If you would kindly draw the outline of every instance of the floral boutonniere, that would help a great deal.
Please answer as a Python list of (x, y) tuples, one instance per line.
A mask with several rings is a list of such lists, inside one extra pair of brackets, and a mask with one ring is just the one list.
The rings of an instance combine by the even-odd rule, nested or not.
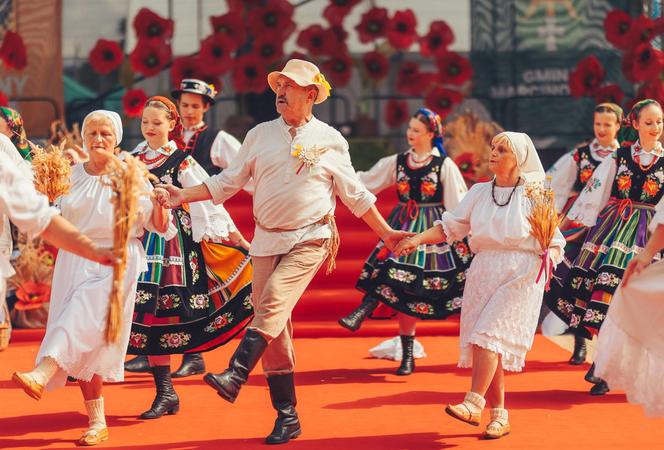
[(295, 144), (291, 152), (291, 156), (297, 157), (300, 163), (295, 174), (299, 174), (305, 165), (310, 171), (312, 167), (320, 162), (320, 156), (329, 149), (325, 147), (319, 147), (315, 145), (311, 147), (307, 148), (300, 144)]

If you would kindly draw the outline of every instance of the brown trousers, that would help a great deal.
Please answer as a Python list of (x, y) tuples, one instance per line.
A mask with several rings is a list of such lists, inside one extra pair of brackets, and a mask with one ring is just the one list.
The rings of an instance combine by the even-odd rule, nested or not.
[(252, 295), (255, 315), (249, 327), (262, 335), (268, 341), (268, 345), (262, 357), (262, 365), (266, 376), (293, 373), (295, 365), (295, 357), (292, 341), (293, 329), (291, 319), (292, 311), (327, 256), (327, 251), (324, 245), (327, 239), (315, 239), (297, 244), (289, 253), (281, 255), (252, 257), (253, 268)]

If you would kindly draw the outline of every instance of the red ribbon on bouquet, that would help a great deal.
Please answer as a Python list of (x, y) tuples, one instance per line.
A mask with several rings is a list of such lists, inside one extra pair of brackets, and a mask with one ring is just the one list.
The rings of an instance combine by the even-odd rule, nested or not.
[(550, 257), (549, 252), (549, 248), (539, 257), (542, 261), (536, 281), (538, 284), (543, 275), (545, 276), (545, 290), (547, 293), (550, 289), (550, 282), (552, 277), (553, 271), (553, 263)]

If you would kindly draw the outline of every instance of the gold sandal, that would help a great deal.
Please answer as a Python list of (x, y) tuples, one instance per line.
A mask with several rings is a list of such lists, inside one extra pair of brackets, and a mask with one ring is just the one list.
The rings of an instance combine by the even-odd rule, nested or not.
[(471, 411), (470, 407), (464, 402), (456, 405), (452, 405), (448, 404), (445, 409), (445, 412), (451, 416), (459, 420), (467, 423), (474, 426), (479, 426), (481, 418), (481, 412), (478, 413)]
[(12, 381), (21, 387), (27, 395), (37, 400), (40, 400), (43, 394), (44, 390), (44, 386), (36, 382), (35, 380), (23, 373), (17, 372), (12, 373)]
[(77, 446), (93, 446), (98, 444), (109, 439), (108, 428), (104, 428), (100, 430), (90, 429), (85, 432), (77, 442)]
[(497, 439), (502, 437), (510, 433), (511, 429), (510, 425), (508, 421), (504, 421), (498, 418), (494, 418), (488, 424), (484, 434), (484, 439)]

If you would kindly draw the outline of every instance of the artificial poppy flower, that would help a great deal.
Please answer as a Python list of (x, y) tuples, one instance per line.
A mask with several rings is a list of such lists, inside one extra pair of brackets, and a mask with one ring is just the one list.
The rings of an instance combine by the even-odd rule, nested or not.
[(204, 67), (207, 73), (219, 75), (229, 71), (233, 63), (233, 59), (232, 55), (236, 48), (235, 42), (227, 35), (223, 33), (215, 33), (202, 40), (199, 55), (201, 67)]
[(99, 39), (89, 54), (89, 61), (92, 68), (98, 73), (103, 74), (107, 74), (118, 68), (122, 63), (124, 55), (120, 45), (115, 41)]
[(170, 69), (172, 85), (178, 87), (182, 79), (193, 78), (199, 78), (201, 71), (201, 66), (198, 57), (194, 56), (185, 56), (174, 58)]
[(0, 59), (8, 69), (23, 70), (27, 64), (27, 52), (22, 38), (18, 33), (7, 30), (5, 33), (0, 50)]
[(409, 116), (408, 104), (405, 100), (391, 99), (385, 104), (384, 115), (384, 119), (389, 128), (397, 128), (408, 121), (410, 117)]
[(248, 12), (247, 21), (247, 25), (254, 35), (265, 34), (274, 39), (284, 39), (290, 36), (295, 29), (295, 22), (293, 21), (294, 9), (293, 5), (286, 0), (267, 0), (264, 6), (252, 9)]
[(652, 99), (656, 100), (661, 103), (664, 102), (664, 83), (661, 79), (657, 79), (646, 82), (641, 85), (637, 93), (637, 96), (634, 103), (637, 101), (645, 99)]
[(626, 50), (630, 47), (633, 36), (631, 32), (632, 26), (632, 19), (629, 14), (622, 10), (618, 9), (614, 9), (607, 14), (604, 23), (605, 36), (608, 41), (618, 49)]
[(328, 55), (335, 53), (337, 49), (337, 41), (336, 36), (332, 30), (324, 28), (319, 25), (311, 25), (300, 32), (296, 41), (297, 45), (304, 49), (313, 56)]
[(604, 79), (606, 72), (604, 68), (594, 55), (592, 55), (580, 60), (575, 69), (570, 73), (568, 82), (571, 95), (577, 97), (590, 95), (594, 95), (597, 90), (600, 86)]
[(144, 91), (141, 89), (131, 89), (126, 91), (122, 98), (123, 110), (126, 116), (131, 118), (136, 117), (141, 117), (144, 105), (148, 98)]
[(355, 28), (358, 33), (360, 42), (365, 43), (371, 42), (386, 35), (387, 28), (389, 21), (388, 10), (384, 8), (377, 8), (375, 7), (370, 9), (362, 15), (360, 23)]
[(9, 105), (9, 100), (6, 94), (2, 91), (0, 91), (0, 107), (8, 107)]
[(412, 10), (408, 9), (407, 10), (397, 11), (395, 13), (388, 23), (386, 33), (388, 41), (395, 49), (402, 50), (406, 50), (414, 43), (418, 36), (416, 30), (417, 21), (415, 15)]
[(454, 160), (460, 171), (464, 179), (471, 181), (475, 181), (476, 173), (476, 158), (472, 152), (463, 152), (457, 156)]
[(389, 69), (389, 60), (384, 54), (378, 51), (371, 51), (362, 55), (362, 61), (366, 73), (369, 78), (374, 81), (379, 81), (384, 79), (388, 75)]
[(284, 55), (283, 46), (284, 45), (282, 40), (276, 40), (265, 35), (261, 35), (255, 39), (252, 45), (253, 51), (266, 65), (281, 59)]
[(160, 16), (148, 8), (141, 8), (135, 17), (133, 23), (133, 25), (136, 35), (139, 40), (148, 39), (159, 39), (165, 41), (173, 37), (174, 24), (173, 20), (164, 18)]
[(629, 35), (627, 39), (629, 42), (629, 48), (632, 48), (644, 43), (650, 43), (655, 35), (655, 23), (651, 18), (641, 15), (632, 20)]
[(398, 92), (404, 95), (421, 96), (426, 91), (437, 76), (437, 74), (424, 73), (420, 71), (420, 67), (418, 63), (406, 61), (399, 68), (397, 74), (395, 87)]
[(331, 25), (341, 25), (345, 18), (349, 13), (361, 0), (330, 0), (329, 5), (324, 9), (323, 13), (323, 17), (325, 17)]
[(441, 86), (435, 86), (425, 97), (425, 106), (440, 115), (442, 120), (448, 115), (449, 115), (455, 106), (463, 101), (463, 95), (458, 91), (447, 89)]
[(332, 85), (336, 87), (342, 87), (347, 85), (352, 75), (352, 67), (353, 63), (351, 57), (347, 54), (341, 53), (331, 57), (323, 63), (323, 72), (325, 73), (326, 77), (330, 79)]
[(437, 62), (440, 77), (439, 78), (440, 82), (446, 84), (462, 85), (473, 77), (473, 69), (469, 59), (462, 56), (455, 52), (444, 52), (438, 57)]
[(241, 93), (246, 93), (250, 92), (259, 93), (263, 92), (266, 88), (266, 83), (267, 73), (264, 64), (258, 56), (254, 54), (245, 54), (235, 60), (232, 71), (232, 79), (236, 92)]
[(17, 288), (16, 292), (16, 296), (18, 300), (14, 307), (17, 310), (29, 310), (39, 308), (44, 303), (48, 301), (50, 297), (51, 286), (44, 283), (32, 281), (27, 281)]
[(649, 43), (644, 43), (638, 45), (634, 50), (632, 57), (632, 70), (634, 77), (637, 81), (645, 81), (657, 79), (659, 78), (664, 64), (664, 53), (656, 49)]
[(331, 25), (329, 29), (334, 35), (337, 40), (337, 51), (342, 51), (341, 47), (342, 45), (345, 52), (347, 38), (349, 36), (347, 31), (340, 25)]
[(163, 41), (154, 39), (150, 40), (139, 40), (131, 54), (129, 56), (129, 60), (133, 71), (144, 75), (148, 77), (155, 75), (161, 71), (170, 61), (171, 57), (171, 49), (170, 45), (166, 45)]
[(621, 88), (616, 84), (612, 83), (601, 87), (595, 92), (595, 99), (597, 104), (602, 103), (608, 102), (613, 103), (620, 105), (624, 98), (624, 94)]
[(447, 51), (448, 46), (453, 43), (455, 38), (452, 30), (446, 22), (441, 20), (431, 22), (429, 32), (419, 40), (421, 52), (423, 56), (432, 57), (442, 57)]
[(243, 45), (247, 40), (247, 34), (242, 15), (242, 13), (232, 11), (219, 16), (210, 16), (210, 22), (214, 33), (222, 33), (228, 36), (234, 41), (237, 48)]

